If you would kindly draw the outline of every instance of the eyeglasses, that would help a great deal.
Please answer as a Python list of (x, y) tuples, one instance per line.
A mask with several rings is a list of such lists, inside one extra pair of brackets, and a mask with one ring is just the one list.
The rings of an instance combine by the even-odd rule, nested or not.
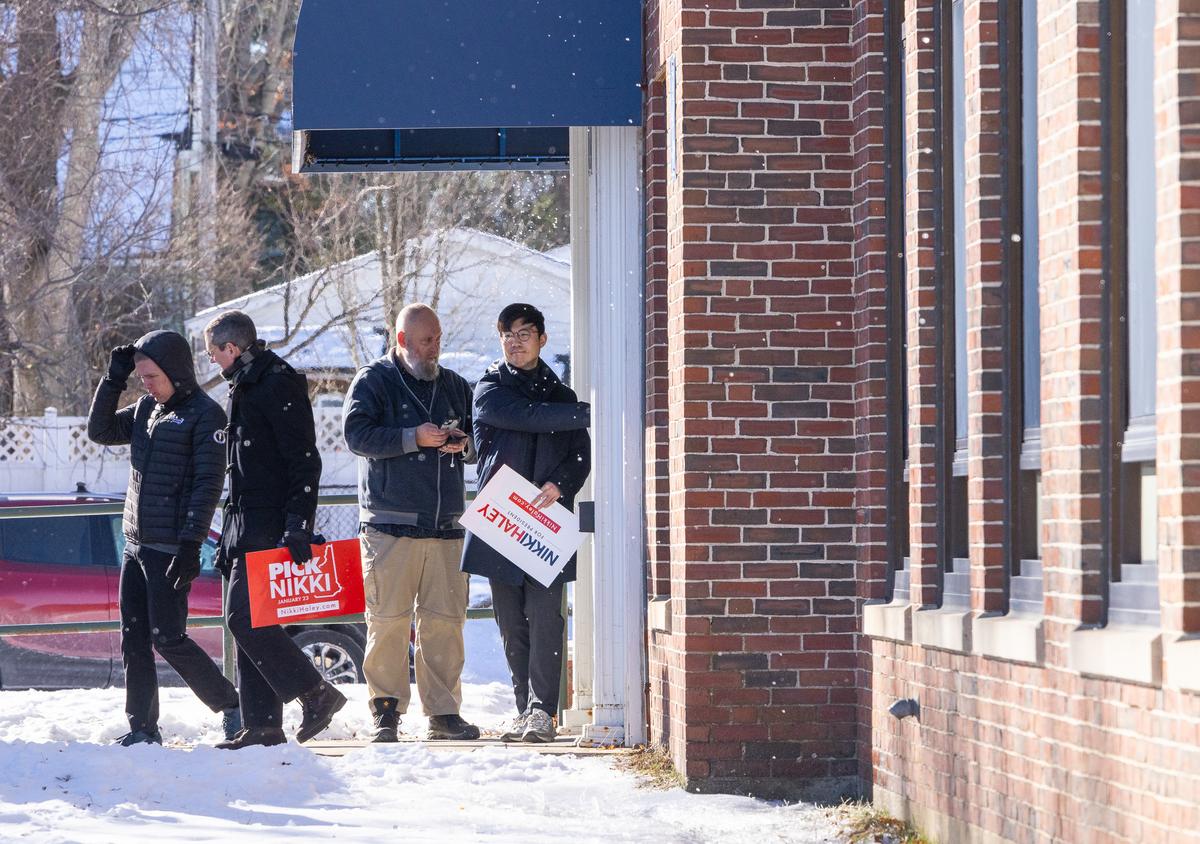
[(507, 343), (516, 340), (523, 344), (528, 342), (539, 334), (535, 329), (526, 328), (515, 332), (501, 332), (500, 337), (503, 342)]

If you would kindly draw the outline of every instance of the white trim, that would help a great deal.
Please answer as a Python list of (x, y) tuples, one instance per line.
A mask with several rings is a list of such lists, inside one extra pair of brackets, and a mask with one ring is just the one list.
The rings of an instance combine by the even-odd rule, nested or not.
[(639, 127), (591, 127), (591, 167), (588, 179), (590, 228), (588, 274), (593, 281), (589, 293), (589, 347), (598, 353), (591, 359), (591, 399), (593, 410), (593, 475), (597, 531), (594, 538), (593, 604), (595, 617), (592, 725), (585, 725), (580, 744), (599, 743), (635, 745), (646, 741), (644, 628), (646, 619), (644, 487), (644, 308), (641, 169)]
[[(571, 127), (570, 132), (571, 293), (571, 385), (581, 399), (590, 396), (592, 387), (591, 348), (589, 337), (589, 252), (590, 234), (588, 176), (588, 131), (586, 127)], [(577, 578), (573, 591), (572, 708), (562, 713), (562, 727), (579, 728), (590, 723), (593, 698), (595, 616), (593, 601), (593, 550), (591, 541), (585, 541), (577, 556)], [(593, 499), (592, 483), (590, 477), (576, 497), (577, 502)]]

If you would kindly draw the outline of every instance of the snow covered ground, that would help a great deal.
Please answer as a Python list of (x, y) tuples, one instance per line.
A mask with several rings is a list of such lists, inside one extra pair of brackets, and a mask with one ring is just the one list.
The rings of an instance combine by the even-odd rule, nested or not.
[[(151, 838), (157, 843), (180, 841), (293, 841), (335, 838), (339, 841), (488, 842), (636, 841), (657, 842), (839, 842), (838, 824), (827, 810), (803, 804), (788, 806), (732, 796), (705, 796), (641, 788), (634, 777), (615, 768), (611, 757), (570, 757), (496, 746), (472, 751), (432, 750), (421, 744), (369, 745), (338, 757), (324, 757), (296, 744), (223, 753), (209, 746), (219, 738), (219, 722), (184, 688), (163, 689), (161, 727), (168, 746), (115, 747), (107, 743), (124, 732), (122, 690), (0, 691), (0, 840), (26, 839), (42, 842), (107, 842)], [(497, 729), (510, 715), (511, 691), (504, 682), (465, 685), (463, 715), (487, 729)], [(321, 739), (362, 738), (369, 726), (365, 686), (344, 686), (352, 700)], [(409, 712), (401, 728), (420, 736), (426, 720)], [(289, 733), (298, 722), (298, 706), (287, 707)]]

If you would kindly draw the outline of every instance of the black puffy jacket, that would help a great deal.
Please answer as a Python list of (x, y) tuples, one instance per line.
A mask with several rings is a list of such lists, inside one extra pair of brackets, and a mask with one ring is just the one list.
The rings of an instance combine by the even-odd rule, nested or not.
[(192, 355), (186, 339), (174, 332), (156, 331), (144, 335), (133, 346), (152, 360), (172, 379), (176, 393), (163, 405), (147, 394), (133, 404), (117, 411), (117, 403), (125, 386), (103, 378), (96, 391), (88, 417), (88, 437), (101, 445), (131, 445), (131, 468), (124, 510), (123, 533), (133, 543), (175, 547), (184, 542), (204, 542), (224, 483), (224, 441), (225, 413), (196, 383)]
[(316, 440), (313, 414), (306, 377), (260, 343), (243, 355), (241, 366), (229, 376), (228, 431), (229, 496), (221, 546), (231, 557), (235, 549), (246, 551), (277, 546), (285, 529), (296, 528), (312, 531), (319, 491), (322, 463)]
[[(551, 480), (561, 491), (560, 504), (573, 510), (574, 498), (590, 473), (590, 404), (578, 401), (575, 392), (561, 382), (550, 367), (541, 361), (533, 372), (517, 371), (501, 360), (492, 365), (479, 381), (474, 392), (474, 436), (479, 462), (479, 488), (484, 487), (501, 465), (506, 465), (539, 487)], [(462, 570), (514, 585), (522, 583), (524, 572), (481, 539), (468, 532), (463, 551)], [(568, 582), (576, 579), (576, 559), (574, 555), (554, 582)]]

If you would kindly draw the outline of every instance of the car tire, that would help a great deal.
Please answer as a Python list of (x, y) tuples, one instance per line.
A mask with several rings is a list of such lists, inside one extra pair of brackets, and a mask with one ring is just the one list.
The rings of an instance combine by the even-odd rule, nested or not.
[(292, 634), (292, 638), (326, 680), (333, 684), (365, 682), (363, 672), (364, 648), (355, 639), (345, 633), (326, 628), (308, 628)]

